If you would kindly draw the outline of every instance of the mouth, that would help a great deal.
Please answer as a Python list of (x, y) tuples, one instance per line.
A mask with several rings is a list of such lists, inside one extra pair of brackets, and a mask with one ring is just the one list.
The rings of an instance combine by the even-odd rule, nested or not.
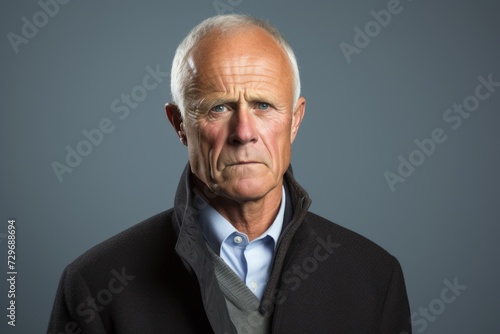
[(256, 164), (260, 164), (260, 162), (256, 161), (237, 161), (239, 162), (232, 163), (227, 166), (236, 166), (245, 165)]

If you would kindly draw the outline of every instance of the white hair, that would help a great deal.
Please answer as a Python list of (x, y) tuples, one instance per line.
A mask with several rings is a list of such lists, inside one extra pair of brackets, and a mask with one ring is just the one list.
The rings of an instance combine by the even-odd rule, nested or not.
[(229, 34), (233, 33), (239, 29), (247, 27), (259, 27), (265, 30), (285, 52), (289, 60), (293, 75), (294, 90), (293, 99), (293, 107), (296, 104), (300, 95), (300, 76), (296, 58), (291, 47), (278, 30), (269, 23), (253, 17), (239, 14), (230, 14), (226, 15), (219, 15), (206, 19), (196, 26), (190, 32), (178, 46), (172, 63), (171, 76), (171, 92), (173, 101), (178, 107), (183, 118), (185, 115), (190, 96), (189, 92), (193, 84), (191, 81), (191, 69), (188, 63), (188, 57), (190, 52), (196, 44), (202, 40), (206, 35), (215, 30), (219, 30), (223, 34)]

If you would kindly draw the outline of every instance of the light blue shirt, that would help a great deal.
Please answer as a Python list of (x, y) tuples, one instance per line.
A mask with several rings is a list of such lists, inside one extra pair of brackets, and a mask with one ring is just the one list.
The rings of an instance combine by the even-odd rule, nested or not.
[[(286, 198), (284, 188), (282, 186), (282, 199), (278, 213), (272, 225), (260, 236), (249, 242), (247, 235), (236, 230), (234, 226), (213, 208), (195, 191), (195, 200), (197, 207), (201, 209), (199, 213), (199, 221), (204, 236), (208, 244), (243, 281), (256, 296), (261, 299), (268, 281), (275, 248), (282, 229)], [(205, 205), (198, 205), (201, 203)]]

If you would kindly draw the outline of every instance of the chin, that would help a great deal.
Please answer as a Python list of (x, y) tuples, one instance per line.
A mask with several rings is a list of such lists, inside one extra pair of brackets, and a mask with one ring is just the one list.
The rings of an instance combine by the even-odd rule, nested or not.
[(254, 178), (253, 180), (244, 180), (234, 181), (234, 183), (226, 187), (221, 187), (219, 188), (221, 195), (239, 202), (251, 201), (255, 201), (261, 199), (267, 195), (274, 187), (272, 187), (270, 182), (268, 183), (263, 183), (261, 179), (257, 183)]

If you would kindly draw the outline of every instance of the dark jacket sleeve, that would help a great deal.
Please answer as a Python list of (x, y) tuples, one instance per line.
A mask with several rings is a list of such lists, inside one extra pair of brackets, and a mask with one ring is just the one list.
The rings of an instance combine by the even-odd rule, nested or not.
[(383, 310), (380, 333), (387, 334), (411, 334), (411, 322), (409, 305), (403, 273), (400, 265), (396, 258), (394, 258), (391, 279), (386, 294)]
[(53, 334), (68, 333), (75, 334), (96, 333), (94, 334), (106, 333), (98, 312), (93, 311), (90, 305), (92, 305), (90, 293), (85, 282), (79, 273), (67, 267), (64, 271), (60, 280), (50, 319), (47, 334)]

